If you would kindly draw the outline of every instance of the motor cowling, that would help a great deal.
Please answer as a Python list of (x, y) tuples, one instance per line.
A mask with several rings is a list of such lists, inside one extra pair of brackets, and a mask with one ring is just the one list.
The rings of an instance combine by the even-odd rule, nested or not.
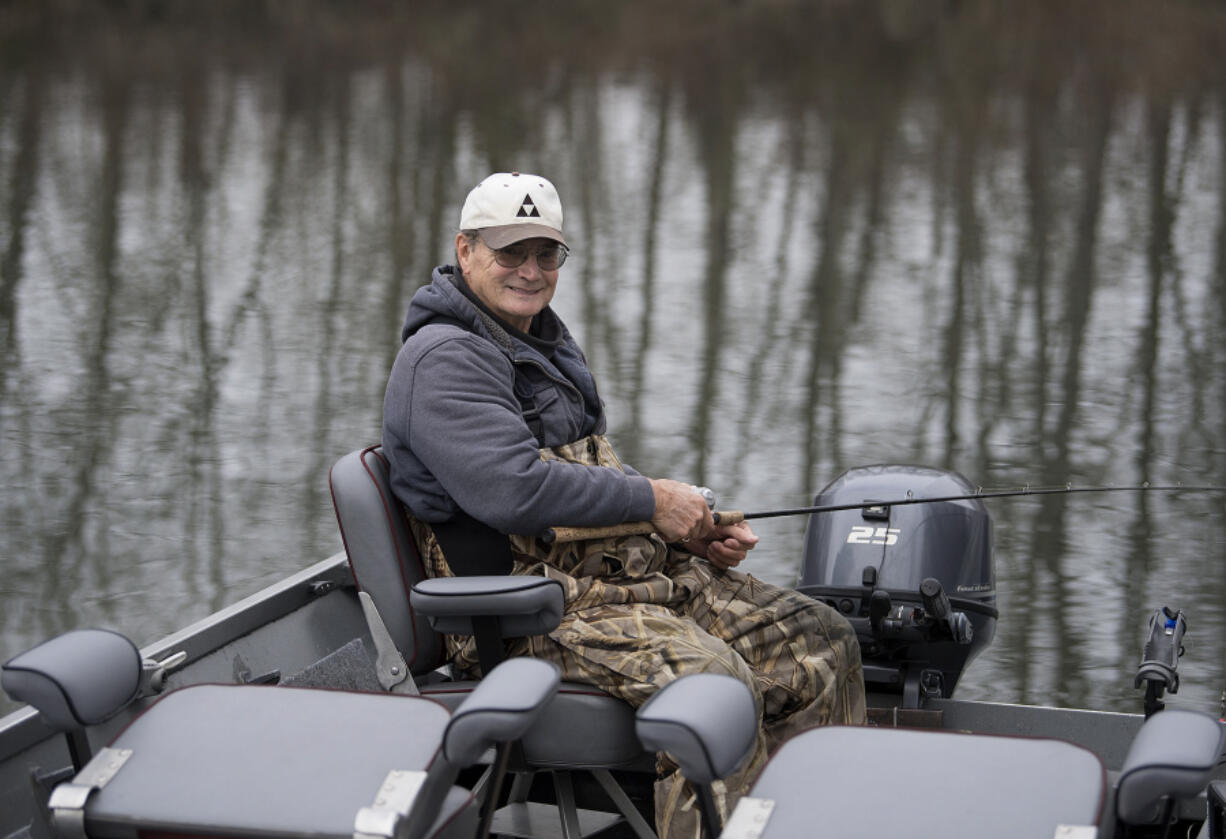
[(959, 473), (920, 466), (888, 464), (849, 469), (818, 493), (813, 506), (866, 505), (852, 509), (812, 514), (808, 522), (799, 590), (831, 605), (851, 621), (859, 638), (868, 690), (903, 693), (905, 707), (917, 707), (925, 696), (951, 696), (963, 669), (992, 641), (997, 617), (991, 519), (981, 499), (927, 502), (923, 500), (975, 494), (975, 488)]

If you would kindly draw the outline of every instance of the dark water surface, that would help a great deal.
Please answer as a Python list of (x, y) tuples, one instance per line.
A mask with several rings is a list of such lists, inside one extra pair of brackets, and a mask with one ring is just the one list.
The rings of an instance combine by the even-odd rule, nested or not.
[[(957, 469), (981, 487), (1159, 483), (1226, 484), (1226, 7), (1205, 3), (670, 2), (478, 3), (118, 3), (101, 6), (9, 0), (0, 13), (0, 659), (75, 625), (113, 626), (145, 644), (340, 549), (325, 476), (336, 457), (378, 438), (382, 391), (408, 297), (449, 254), (462, 195), (489, 170), (540, 171), (560, 186), (573, 250), (555, 300), (597, 369), (619, 451), (642, 471), (711, 485), (725, 507), (755, 510), (802, 504), (846, 467), (896, 460)], [(1147, 616), (1162, 603), (1185, 609), (1190, 627), (1177, 704), (1215, 711), (1226, 682), (1226, 518), (1223, 495), (1114, 493), (992, 502), (1001, 619), (994, 644), (966, 675), (959, 696), (1108, 709), (1140, 709), (1132, 681)], [(796, 580), (804, 519), (765, 521), (751, 571), (776, 583)]]

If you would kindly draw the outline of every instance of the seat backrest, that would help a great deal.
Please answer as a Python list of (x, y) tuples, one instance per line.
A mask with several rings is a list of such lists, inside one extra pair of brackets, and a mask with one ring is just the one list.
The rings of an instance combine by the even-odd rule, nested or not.
[(14, 657), (0, 667), (0, 685), (13, 700), (31, 704), (56, 731), (69, 731), (100, 723), (112, 717), (134, 700), (141, 686), (142, 657), (135, 645), (123, 635), (102, 629), (80, 629), (58, 636)]
[(1133, 740), (1119, 774), (1116, 791), (1116, 815), (1124, 823), (1130, 825), (1147, 825), (1159, 823), (1166, 799), (1195, 798), (1205, 789), (1218, 765), (1226, 733), (1218, 720), (1202, 713), (1168, 707), (1146, 720)]
[(410, 604), (410, 587), (426, 577), (425, 567), (411, 534), (404, 507), (392, 492), (388, 462), (377, 445), (348, 453), (336, 462), (328, 475), (334, 507), (351, 570), (358, 588), (371, 596), (392, 638), (414, 674), (429, 672), (444, 663), (444, 650), (441, 636), (434, 632), (425, 618), (415, 614)]

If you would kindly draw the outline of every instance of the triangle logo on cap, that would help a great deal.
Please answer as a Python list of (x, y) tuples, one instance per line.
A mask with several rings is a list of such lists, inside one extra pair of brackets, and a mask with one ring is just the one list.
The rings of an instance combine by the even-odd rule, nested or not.
[(526, 195), (517, 214), (517, 217), (535, 217), (539, 218), (540, 214), (537, 209), (530, 195)]

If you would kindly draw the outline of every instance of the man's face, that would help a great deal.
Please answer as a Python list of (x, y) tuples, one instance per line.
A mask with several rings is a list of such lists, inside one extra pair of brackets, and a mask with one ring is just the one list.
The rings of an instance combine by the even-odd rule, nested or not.
[(508, 268), (499, 264), (493, 251), (478, 237), (474, 240), (458, 233), (456, 241), (456, 250), (461, 269), (470, 288), (489, 309), (509, 324), (525, 332), (529, 329), (532, 318), (550, 303), (558, 280), (559, 270), (542, 271), (537, 261), (536, 252), (539, 248), (555, 244), (550, 239), (536, 238), (516, 243), (515, 247), (525, 247), (532, 254), (518, 267)]

